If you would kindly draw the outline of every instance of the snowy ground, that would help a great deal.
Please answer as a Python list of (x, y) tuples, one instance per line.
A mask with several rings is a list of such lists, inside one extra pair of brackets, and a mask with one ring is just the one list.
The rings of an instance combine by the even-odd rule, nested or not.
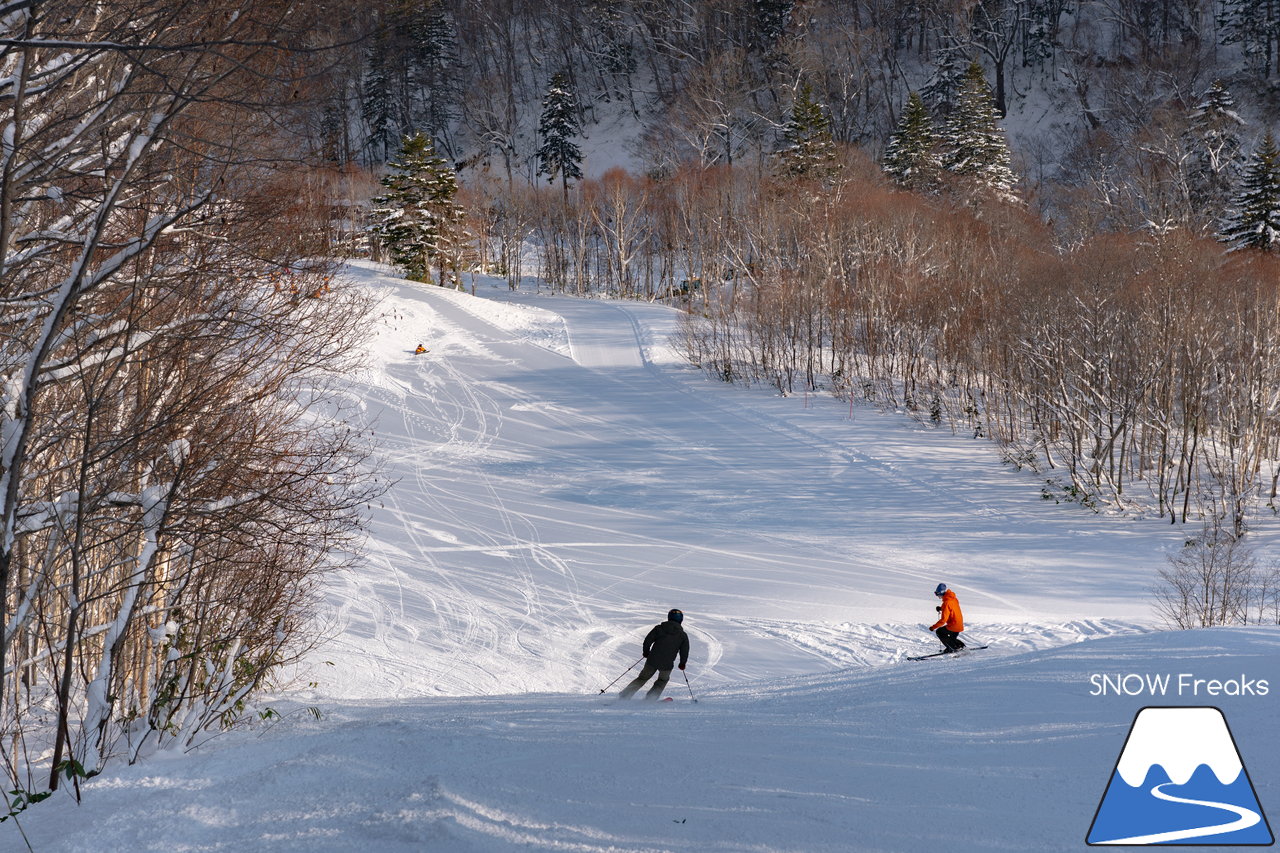
[[(720, 384), (684, 364), (668, 343), (677, 314), (666, 306), (515, 294), (481, 280), (480, 297), (409, 285), (390, 286), (388, 316), (371, 348), (369, 373), (356, 390), (378, 425), (379, 439), (398, 482), (372, 524), (372, 565), (341, 579), (334, 592), (339, 638), (323, 654), (337, 669), (321, 673), (328, 694), (348, 698), (521, 693), (530, 690), (580, 691), (609, 681), (636, 645), (636, 636), (674, 605), (684, 609), (699, 650), (697, 675), (707, 685), (890, 661), (930, 643), (920, 624), (934, 621), (932, 587), (941, 580), (957, 588), (974, 632), (1007, 648), (1035, 648), (1137, 628), (1150, 619), (1146, 594), (1165, 550), (1182, 542), (1184, 530), (1099, 516), (1040, 500), (1040, 482), (1000, 465), (991, 445), (913, 424), (902, 416), (858, 408), (830, 399), (784, 398)], [(389, 286), (367, 268), (360, 280)]]
[[(219, 737), (194, 756), (161, 756), (88, 782), (80, 808), (63, 797), (36, 805), (21, 821), (36, 850), (629, 850), (1079, 850), (1134, 711), (1144, 704), (1218, 704), (1227, 714), (1264, 808), (1280, 806), (1273, 696), (1091, 697), (1092, 673), (1193, 672), (1198, 677), (1280, 679), (1276, 630), (1152, 633), (1149, 589), (1168, 549), (1179, 546), (1187, 531), (1044, 502), (1035, 476), (1001, 466), (991, 446), (866, 408), (725, 386), (682, 364), (668, 343), (676, 315), (664, 306), (537, 296), (478, 281), (479, 297), (395, 281), (364, 265), (352, 270), (353, 285), (379, 288), (387, 297), (353, 393), (377, 423), (380, 447), (396, 483), (372, 518), (369, 563), (332, 581), (326, 618), (332, 638), (298, 675), (298, 685), (272, 701), (287, 717), (263, 731)], [(639, 657), (639, 638), (672, 607), (684, 609), (694, 648), (688, 678), (672, 683), (666, 706), (608, 706), (598, 692)], [(972, 637), (992, 646), (961, 660), (902, 661), (937, 646), (922, 626), (934, 620), (932, 587), (941, 580), (958, 590)], [(0, 825), (0, 850), (25, 849), (11, 821)]]

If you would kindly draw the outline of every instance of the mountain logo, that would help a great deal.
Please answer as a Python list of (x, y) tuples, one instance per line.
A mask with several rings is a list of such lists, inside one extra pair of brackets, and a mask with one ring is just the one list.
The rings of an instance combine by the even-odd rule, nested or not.
[(1097, 810), (1085, 842), (1089, 845), (1164, 845), (1269, 846), (1275, 841), (1224, 715), (1218, 707), (1145, 707), (1137, 713)]

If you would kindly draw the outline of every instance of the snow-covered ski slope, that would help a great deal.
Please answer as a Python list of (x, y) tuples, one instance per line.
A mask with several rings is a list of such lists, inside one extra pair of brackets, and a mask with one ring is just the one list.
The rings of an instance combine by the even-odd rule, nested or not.
[[(378, 288), (385, 296), (353, 395), (376, 421), (380, 451), (395, 484), (373, 512), (367, 564), (332, 579), (323, 616), (331, 636), (271, 705), (284, 720), (215, 738), (191, 756), (158, 756), (87, 781), (79, 808), (62, 792), (20, 818), (36, 851), (64, 851), (591, 851), (1079, 851), (1135, 712), (1146, 704), (1214, 704), (1223, 708), (1268, 816), (1280, 815), (1280, 773), (1273, 731), (1280, 680), (1280, 634), (1274, 629), (1153, 632), (1149, 590), (1167, 549), (1179, 546), (1187, 530), (1044, 502), (1035, 476), (1003, 466), (989, 444), (914, 424), (901, 416), (821, 398), (789, 397), (714, 382), (681, 362), (669, 343), (677, 315), (662, 306), (517, 294), (480, 279), (477, 297), (399, 281), (370, 266), (353, 267), (351, 285)], [(667, 690), (674, 703), (617, 703), (597, 692), (638, 659), (641, 636), (673, 606), (684, 609), (693, 647), (688, 689), (679, 672)], [(1270, 695), (1095, 695), (1094, 674), (1182, 673), (1202, 679), (1269, 679)], [(922, 628), (935, 618), (932, 588), (942, 580), (957, 589), (973, 639), (992, 648), (956, 658), (903, 661), (939, 646)], [(27, 849), (11, 820), (0, 825), (0, 851)]]
[(333, 589), (336, 641), (321, 654), (337, 666), (316, 672), (334, 694), (346, 698), (577, 691), (603, 684), (638, 655), (636, 638), (674, 606), (686, 610), (699, 679), (707, 685), (887, 662), (934, 646), (921, 627), (935, 621), (933, 587), (943, 581), (957, 589), (973, 635), (1008, 650), (1042, 647), (1135, 628), (1150, 619), (1148, 591), (1166, 549), (1182, 543), (1185, 530), (1106, 517), (1040, 499), (1041, 481), (1001, 464), (992, 445), (873, 410), (825, 398), (786, 397), (717, 382), (683, 362), (670, 342), (679, 315), (663, 305), (516, 294), (482, 279), (475, 296), (394, 280), (366, 267), (352, 271), (359, 282), (386, 291), (385, 311), (355, 392), (368, 407), (395, 484), (372, 520), (370, 564), (340, 579)]

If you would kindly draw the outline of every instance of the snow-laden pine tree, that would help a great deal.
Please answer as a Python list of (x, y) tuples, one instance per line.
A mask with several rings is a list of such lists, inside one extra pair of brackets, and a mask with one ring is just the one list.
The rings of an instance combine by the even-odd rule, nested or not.
[(942, 129), (942, 165), (945, 170), (959, 179), (963, 188), (1010, 201), (1017, 199), (1012, 190), (1018, 179), (1012, 169), (1010, 150), (1004, 134), (999, 125), (996, 105), (980, 64), (975, 61), (968, 66), (953, 109)]
[(421, 120), (420, 126), (429, 137), (441, 141), (445, 151), (449, 150), (448, 135), (452, 121), (458, 117), (458, 70), (457, 41), (453, 25), (444, 7), (443, 0), (427, 0), (409, 7), (406, 28), (410, 44), (409, 59), (415, 88), (422, 101), (419, 113)]
[(806, 82), (801, 85), (794, 101), (791, 116), (784, 126), (782, 133), (782, 145), (778, 151), (782, 172), (792, 176), (821, 177), (829, 175), (836, 167), (836, 151), (830, 128), (830, 121), (821, 104), (814, 97), (811, 86)]
[(1280, 250), (1280, 153), (1272, 133), (1269, 129), (1260, 145), (1254, 153), (1247, 168), (1241, 189), (1228, 213), (1220, 237), (1234, 249), (1255, 248), (1270, 251)]
[(920, 91), (921, 99), (932, 115), (945, 119), (949, 116), (957, 101), (963, 82), (966, 65), (960, 50), (954, 47), (940, 49), (940, 58), (932, 76)]
[(896, 130), (891, 137), (884, 153), (883, 162), (884, 171), (900, 186), (917, 191), (928, 192), (937, 190), (941, 168), (938, 155), (938, 142), (930, 115), (920, 95), (913, 91), (909, 96)]
[(457, 189), (456, 175), (445, 159), (436, 154), (429, 137), (419, 133), (404, 139), (397, 159), (388, 164), (394, 171), (380, 179), (387, 192), (374, 198), (371, 214), (371, 230), (382, 242), (395, 264), (412, 280), (429, 281), (432, 263), (439, 267), (439, 284), (451, 283), (457, 286), (462, 251), (465, 245), (464, 211), (455, 200)]
[(754, 15), (752, 39), (756, 48), (766, 55), (776, 55), (777, 48), (785, 35), (796, 0), (754, 0)]
[(361, 115), (365, 123), (367, 144), (371, 158), (376, 162), (382, 161), (389, 155), (393, 101), (386, 63), (387, 59), (385, 39), (372, 39), (365, 51), (365, 68), (362, 91)]
[(320, 119), (319, 134), (319, 147), (322, 158), (326, 163), (334, 165), (343, 165), (351, 160), (351, 153), (349, 149), (349, 133), (342, 102), (335, 98), (325, 105)]
[(540, 144), (537, 154), (538, 160), (537, 175), (547, 175), (549, 183), (559, 177), (566, 202), (568, 181), (581, 179), (581, 151), (573, 140), (581, 134), (576, 97), (565, 74), (557, 72), (551, 79), (542, 103), (542, 109), (538, 129)]
[(1206, 92), (1200, 103), (1190, 114), (1186, 142), (1192, 160), (1188, 177), (1192, 203), (1195, 209), (1209, 215), (1212, 221), (1219, 220), (1238, 180), (1241, 162), (1242, 141), (1239, 133), (1246, 124), (1238, 114), (1235, 99), (1221, 81), (1215, 81)]
[(621, 5), (611, 0), (588, 0), (585, 10), (589, 31), (594, 34), (590, 56), (592, 61), (597, 63), (603, 75), (611, 79), (613, 94), (620, 98), (635, 94), (630, 88), (628, 77), (637, 69), (636, 50), (627, 28), (627, 20)]
[(1280, 52), (1280, 0), (1220, 0), (1217, 21), (1220, 31), (1220, 37), (1223, 44), (1239, 44), (1246, 59), (1253, 70), (1262, 80), (1268, 78), (1276, 67)]

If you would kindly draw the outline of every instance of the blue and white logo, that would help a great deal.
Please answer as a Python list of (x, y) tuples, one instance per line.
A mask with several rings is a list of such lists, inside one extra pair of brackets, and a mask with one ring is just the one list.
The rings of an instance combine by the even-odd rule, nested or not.
[(1090, 845), (1209, 845), (1213, 846), (1272, 845), (1274, 838), (1222, 712), (1217, 707), (1148, 707), (1138, 711), (1085, 841)]

